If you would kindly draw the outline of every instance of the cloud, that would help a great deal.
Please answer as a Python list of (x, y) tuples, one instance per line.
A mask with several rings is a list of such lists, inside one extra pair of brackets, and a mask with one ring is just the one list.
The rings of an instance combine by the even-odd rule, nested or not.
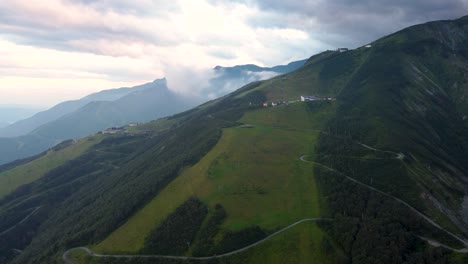
[(19, 45), (12, 42), (0, 40), (0, 85), (0, 103), (7, 103), (12, 104), (17, 103), (43, 105), (52, 105), (65, 100), (76, 99), (87, 94), (105, 89), (134, 86), (145, 82), (157, 76), (163, 76), (162, 72), (156, 70), (148, 61), (127, 57), (115, 57), (98, 55), (91, 53), (62, 51), (38, 47)]
[[(55, 89), (56, 93), (68, 94), (69, 84), (79, 83), (106, 90), (111, 85), (135, 84), (149, 81), (166, 76), (171, 89), (181, 93), (203, 92), (211, 68), (217, 65), (229, 66), (252, 63), (262, 66), (271, 66), (305, 58), (324, 50), (339, 47), (356, 47), (407, 26), (431, 20), (456, 18), (468, 13), (468, 0), (416, 0), (412, 1), (354, 0), (316, 0), (312, 1), (294, 0), (286, 1), (266, 0), (157, 0), (51, 0), (43, 1), (17, 0), (1, 0), (0, 8), (0, 85), (8, 85), (9, 89), (23, 89), (28, 81), (30, 87), (35, 87), (37, 83), (47, 83), (54, 87), (63, 86), (63, 90)], [(239, 82), (227, 83), (223, 89), (230, 90), (238, 88)], [(8, 89), (3, 89), (0, 95), (0, 103), (8, 98)]]
[(168, 87), (172, 87), (171, 89), (180, 94), (192, 97), (201, 97), (201, 92), (206, 89), (210, 86), (209, 80), (214, 77), (214, 72), (210, 69), (198, 69), (190, 67), (184, 66), (178, 67), (168, 67), (166, 72)]
[[(410, 1), (402, 0), (389, 1), (385, 0), (318, 0), (312, 1), (292, 0), (288, 1), (272, 0), (238, 0), (237, 2), (256, 7), (262, 11), (262, 19), (252, 18), (251, 25), (255, 26), (268, 27), (268, 25), (286, 25), (296, 28), (302, 28), (317, 40), (335, 46), (358, 46), (408, 26), (433, 20), (452, 19), (466, 15), (468, 11), (468, 0), (414, 0)], [(223, 0), (212, 0), (216, 3), (223, 3)]]
[(142, 17), (127, 12), (121, 13), (112, 8), (97, 8), (94, 1), (89, 5), (61, 0), (49, 0), (45, 2), (33, 2), (26, 0), (7, 0), (0, 2), (0, 21), (3, 32), (14, 35), (19, 40), (30, 44), (37, 40), (47, 43), (57, 42), (58, 46), (76, 50), (76, 46), (66, 44), (78, 40), (93, 40), (106, 39), (110, 41), (125, 41), (148, 42), (160, 45), (172, 45), (185, 41), (175, 27), (170, 24), (164, 16)]
[[(0, 47), (2, 59), (0, 62), (0, 71), (15, 71), (17, 70), (28, 71), (28, 76), (35, 77), (35, 72), (40, 71), (45, 72), (49, 71), (54, 72), (62, 71), (65, 72), (69, 71), (78, 74), (97, 74), (106, 79), (113, 80), (124, 80), (128, 81), (137, 78), (141, 81), (163, 73), (153, 70), (152, 64), (145, 60), (128, 57), (120, 57), (104, 56), (91, 53), (80, 52), (58, 51), (58, 50), (20, 45), (7, 41), (0, 41)], [(127, 74), (118, 74), (119, 72)], [(7, 76), (3, 74), (1, 76)]]
[[(240, 87), (241, 87), (247, 84), (255, 81), (264, 80), (277, 76), (280, 73), (268, 71), (256, 72), (248, 71), (244, 71), (243, 78), (229, 79), (225, 81), (221, 87), (217, 87), (218, 88), (216, 92), (212, 92), (211, 94), (215, 94), (216, 96), (220, 96), (222, 95), (233, 91)], [(216, 87), (211, 87), (212, 89)]]
[(255, 81), (264, 80), (271, 78), (278, 75), (279, 73), (271, 71), (253, 71), (243, 70), (239, 72), (235, 71), (231, 73), (227, 72), (225, 68), (218, 68), (216, 71), (210, 70), (209, 75), (209, 82), (200, 88), (202, 89), (197, 92), (204, 97), (209, 99), (213, 99), (227, 94), (247, 84)]
[(306, 41), (308, 33), (299, 29), (286, 27), (278, 28), (252, 28), (248, 21), (262, 12), (256, 8), (242, 3), (226, 3), (222, 5), (213, 5), (204, 0), (180, 1), (152, 1), (147, 0), (133, 1), (104, 1), (82, 0), (78, 1), (50, 0), (45, 3), (38, 3), (27, 0), (5, 0), (0, 2), (0, 28), (3, 36), (17, 43), (71, 51), (81, 51), (110, 56), (148, 56), (147, 50), (158, 48), (172, 49), (182, 44), (191, 44), (206, 50), (207, 56), (227, 47), (236, 48), (239, 52), (230, 56), (230, 65), (242, 60), (244, 62), (262, 62), (256, 51), (251, 49), (252, 46), (261, 49), (273, 49), (271, 41), (280, 40), (285, 41), (299, 39)]

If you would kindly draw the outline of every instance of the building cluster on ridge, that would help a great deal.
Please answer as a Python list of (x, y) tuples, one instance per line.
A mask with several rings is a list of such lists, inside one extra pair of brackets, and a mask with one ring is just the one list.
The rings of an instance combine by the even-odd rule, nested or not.
[(271, 106), (273, 107), (279, 105), (287, 105), (290, 103), (287, 101), (273, 101), (271, 102), (265, 102), (263, 103), (263, 107), (267, 107)]
[(300, 96), (300, 100), (303, 101), (308, 101), (325, 100), (329, 101), (333, 100), (337, 100), (335, 98), (329, 97), (325, 97), (309, 96)]
[(113, 134), (127, 132), (127, 131), (126, 127), (110, 127), (112, 128), (108, 128), (97, 133), (100, 134)]
[[(348, 51), (352, 50), (353, 49), (345, 48), (338, 48), (333, 51), (341, 53)], [(363, 46), (360, 48), (364, 47), (362, 48), (371, 48), (372, 46), (371, 44), (367, 44)]]
[(141, 125), (141, 123), (131, 123), (129, 124), (124, 126), (118, 127), (111, 127), (104, 130), (99, 131), (97, 134), (110, 134), (125, 133), (129, 133), (128, 128), (133, 127), (135, 127)]
[[(301, 101), (305, 102), (306, 101), (332, 101), (337, 99), (330, 97), (324, 97), (310, 96), (302, 95), (304, 96), (300, 96), (300, 102)], [(263, 103), (263, 107), (273, 107), (279, 105), (287, 105), (290, 103), (294, 103), (299, 101), (299, 100), (295, 100), (297, 101), (274, 101), (268, 102), (268, 101)]]

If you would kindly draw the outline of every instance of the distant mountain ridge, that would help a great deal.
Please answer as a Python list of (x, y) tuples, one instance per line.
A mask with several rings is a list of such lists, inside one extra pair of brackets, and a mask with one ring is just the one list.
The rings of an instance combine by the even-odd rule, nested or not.
[(43, 107), (22, 105), (0, 105), (0, 128), (8, 126), (18, 121), (29, 117), (43, 110), (44, 109)]
[(18, 121), (6, 127), (0, 129), (0, 137), (15, 137), (25, 135), (31, 132), (42, 125), (55, 120), (78, 109), (92, 101), (114, 101), (134, 91), (134, 89), (144, 89), (146, 85), (141, 85), (130, 88), (121, 88), (101, 91), (84, 97), (78, 100), (74, 100), (62, 102), (47, 110), (40, 112), (29, 118)]
[[(131, 88), (124, 88), (105, 91), (85, 97), (80, 100), (65, 102), (54, 107), (49, 111), (42, 112), (41, 119), (28, 119), (28, 121), (35, 120), (43, 121), (47, 118), (57, 117), (56, 119), (43, 124), (27, 134), (18, 137), (0, 138), (0, 164), (35, 155), (67, 139), (79, 138), (113, 126), (121, 126), (133, 122), (145, 122), (182, 111), (192, 107), (199, 102), (195, 100), (190, 100), (169, 90), (165, 79), (160, 79), (149, 83)], [(113, 101), (93, 101), (97, 99), (117, 99)]]
[[(115, 126), (122, 126), (132, 122), (147, 122), (153, 120), (185, 110), (197, 104), (198, 102), (179, 95), (169, 90), (165, 79), (160, 79), (150, 83), (140, 86), (134, 91), (114, 101), (92, 101), (79, 109), (60, 118), (54, 121), (47, 123), (31, 132), (32, 135), (37, 135), (41, 137), (47, 137), (62, 140), (69, 138), (77, 138), (82, 137), (103, 129)], [(75, 125), (80, 122), (80, 126)]]

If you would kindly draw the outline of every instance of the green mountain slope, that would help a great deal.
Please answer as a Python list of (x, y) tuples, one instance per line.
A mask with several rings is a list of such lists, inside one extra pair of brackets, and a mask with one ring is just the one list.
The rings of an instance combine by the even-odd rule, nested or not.
[(212, 209), (217, 204), (223, 205), (227, 215), (222, 227), (226, 230), (239, 230), (256, 224), (267, 231), (277, 229), (304, 218), (321, 216), (319, 196), (312, 172), (312, 166), (299, 160), (300, 153), (312, 153), (319, 131), (327, 117), (333, 114), (334, 104), (329, 102), (314, 109), (303, 103), (298, 103), (288, 106), (283, 106), (272, 109), (259, 109), (247, 113), (240, 121), (253, 127), (243, 126), (223, 129), (222, 135), (216, 146), (196, 165), (183, 171), (178, 178), (165, 187), (158, 195), (124, 225), (113, 233), (95, 248), (101, 252), (138, 252), (143, 246), (145, 237), (150, 234), (152, 227), (156, 226), (179, 205), (192, 196), (198, 197)]
[(77, 141), (67, 141), (49, 150), (36, 159), (21, 166), (16, 167), (0, 173), (0, 198), (2, 198), (6, 195), (12, 192), (20, 186), (30, 183), (41, 177), (49, 171), (61, 165), (67, 161), (75, 158), (81, 155), (91, 146), (98, 143), (103, 136), (93, 136), (88, 138)]
[[(468, 18), (436, 22), (411, 27), (376, 41), (371, 46), (345, 52), (327, 52), (311, 57), (299, 70), (265, 81), (252, 83), (224, 97), (179, 114), (134, 128), (130, 132), (106, 136), (83, 154), (48, 172), (25, 188), (16, 190), (0, 201), (0, 250), (3, 263), (61, 263), (63, 258), (80, 263), (297, 263), (466, 263), (468, 238), (465, 200), (467, 195), (468, 86)], [(336, 100), (298, 101), (301, 94), (336, 98)], [(142, 258), (140, 254), (153, 255), (177, 255), (192, 259)], [(84, 245), (103, 257), (89, 256), (84, 250), (66, 250)], [(289, 101), (287, 105), (263, 108), (265, 101)], [(320, 219), (298, 224), (288, 229), (291, 224), (312, 218)], [(193, 259), (202, 255), (209, 259)]]
[[(467, 121), (463, 118), (467, 113), (467, 99), (465, 95), (468, 89), (467, 24), (465, 18), (457, 21), (436, 22), (410, 28), (374, 43), (370, 55), (339, 95), (342, 102), (337, 113), (334, 129), (348, 135), (349, 139), (366, 143), (377, 148), (391, 150), (404, 153), (407, 158), (403, 168), (395, 171), (395, 177), (382, 176), (379, 187), (412, 201), (425, 203), (434, 207), (440, 206), (442, 210), (453, 215), (452, 221), (461, 218), (460, 202), (466, 194), (464, 188), (468, 166), (467, 162)], [(403, 185), (411, 185), (420, 189), (402, 189)], [(458, 226), (466, 233), (466, 222)]]

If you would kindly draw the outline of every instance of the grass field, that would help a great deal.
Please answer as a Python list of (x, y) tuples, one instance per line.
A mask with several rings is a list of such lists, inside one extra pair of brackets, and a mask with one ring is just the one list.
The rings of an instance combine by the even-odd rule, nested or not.
[(67, 161), (79, 156), (92, 146), (100, 142), (104, 136), (100, 135), (96, 135), (79, 140), (75, 142), (70, 146), (57, 151), (49, 150), (47, 154), (35, 160), (0, 174), (0, 198), (1, 198), (13, 191), (20, 186), (24, 184), (30, 183), (42, 177), (49, 171), (63, 164)]
[(334, 110), (334, 103), (322, 104), (315, 108), (307, 103), (297, 103), (291, 105), (255, 110), (247, 113), (240, 121), (252, 125), (252, 129), (239, 127), (224, 129), (220, 141), (200, 162), (184, 171), (149, 203), (106, 239), (92, 248), (98, 252), (108, 253), (119, 252), (136, 252), (141, 249), (147, 234), (178, 206), (191, 196), (197, 196), (212, 208), (218, 203), (222, 204), (228, 214), (222, 229), (236, 230), (255, 225), (267, 230), (279, 229), (303, 218), (322, 216), (320, 196), (313, 174), (313, 165), (299, 161), (299, 156), (304, 153), (312, 153), (320, 129), (326, 120), (326, 116)]
[[(364, 49), (351, 52), (342, 53), (329, 51), (315, 56), (303, 67), (289, 74), (275, 77), (265, 81), (259, 86), (252, 90), (241, 93), (236, 96), (239, 98), (244, 96), (248, 93), (258, 90), (262, 90), (269, 101), (290, 100), (299, 100), (301, 95), (313, 95), (327, 97), (336, 97), (341, 89), (350, 79), (357, 65), (366, 59), (369, 53), (367, 49)], [(327, 63), (312, 63), (327, 57)]]
[(294, 263), (336, 263), (334, 254), (330, 254), (333, 250), (332, 248), (328, 249), (324, 248), (324, 240), (326, 236), (322, 230), (318, 227), (316, 223), (307, 222), (290, 229), (257, 246), (239, 254), (224, 259), (226, 263), (249, 263), (253, 264), (260, 263), (281, 264)]

